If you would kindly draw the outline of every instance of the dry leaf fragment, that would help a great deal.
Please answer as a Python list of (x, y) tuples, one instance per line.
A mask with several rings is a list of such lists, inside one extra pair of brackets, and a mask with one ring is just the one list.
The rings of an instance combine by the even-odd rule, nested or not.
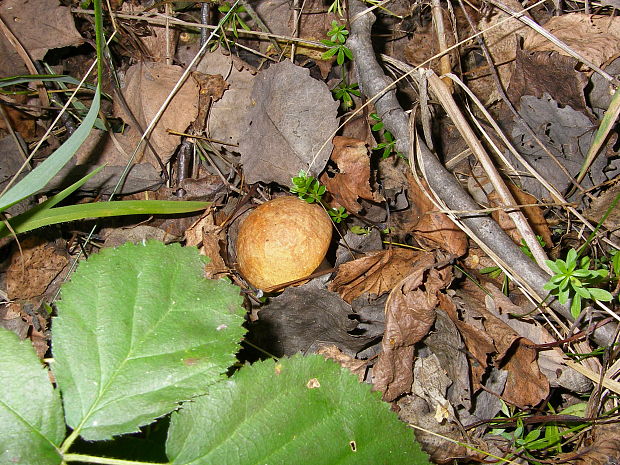
[[(562, 16), (554, 16), (544, 24), (544, 28), (574, 50), (597, 66), (601, 65), (620, 53), (620, 17), (599, 16), (576, 13), (570, 13)], [(568, 54), (531, 28), (524, 42), (524, 49), (532, 51), (556, 51), (564, 55)]]
[(403, 394), (411, 391), (413, 379), (413, 365), (414, 345), (426, 336), (435, 322), (435, 308), (438, 303), (438, 293), (451, 281), (451, 272), (446, 268), (439, 270), (431, 267), (435, 263), (431, 263), (426, 266), (421, 266), (398, 284), (391, 292), (386, 303), (386, 328), (382, 342), (382, 352), (373, 370), (375, 388), (383, 392), (383, 398), (387, 401), (391, 401)]
[[(167, 65), (163, 63), (153, 63), (143, 62), (132, 66), (127, 70), (123, 92), (128, 105), (140, 125), (145, 129), (153, 119), (163, 103), (183, 73), (183, 69), (179, 66)], [(198, 88), (194, 80), (188, 78), (171, 101), (154, 128), (150, 138), (151, 143), (165, 165), (180, 142), (180, 136), (169, 134), (168, 129), (184, 131), (197, 116)], [(128, 139), (125, 148), (129, 154), (138, 142), (141, 135), (136, 127), (131, 127), (131, 119), (120, 104), (116, 104), (115, 114), (121, 115), (125, 121), (129, 123), (130, 128), (126, 133)], [(158, 169), (159, 165), (148, 151), (149, 155), (146, 159)], [(112, 164), (122, 164), (127, 161), (124, 159)]]
[(407, 249), (397, 248), (368, 253), (365, 257), (341, 264), (334, 279), (328, 286), (329, 290), (338, 292), (343, 299), (349, 303), (364, 293), (373, 294), (379, 296), (392, 290), (397, 283), (419, 268), (425, 269), (435, 263), (434, 254)]
[[(50, 49), (80, 45), (84, 41), (75, 27), (73, 18), (69, 8), (60, 4), (57, 0), (5, 0), (0, 3), (0, 17), (27, 51), (33, 60), (42, 60)], [(0, 76), (9, 76), (22, 73), (23, 63), (13, 48), (6, 40), (5, 35), (0, 33)]]
[(229, 270), (222, 257), (222, 251), (226, 242), (226, 234), (222, 227), (215, 225), (214, 209), (209, 209), (195, 222), (185, 231), (186, 246), (200, 246), (199, 250), (200, 254), (209, 257), (210, 261), (205, 266), (205, 276), (210, 279), (216, 279), (229, 272)]
[(66, 251), (56, 245), (35, 236), (29, 236), (21, 241), (21, 253), (14, 247), (9, 268), (6, 274), (6, 282), (7, 294), (10, 299), (31, 299), (44, 293), (50, 284), (63, 270), (69, 261)]
[(339, 136), (333, 138), (334, 147), (331, 158), (337, 165), (339, 172), (332, 177), (325, 173), (320, 179), (336, 202), (350, 212), (357, 213), (362, 209), (357, 198), (378, 202), (382, 200), (381, 195), (370, 190), (370, 159), (365, 142), (360, 140)]
[(330, 140), (338, 125), (337, 118), (338, 102), (334, 100), (326, 84), (310, 77), (309, 70), (295, 65), (289, 59), (270, 67), (256, 76), (252, 93), (252, 99), (255, 104), (248, 113), (244, 126), (246, 130), (241, 137), (239, 149), (247, 183), (266, 182), (276, 182), (285, 186), (289, 185), (292, 177), (297, 176), (301, 169), (316, 177), (323, 170), (331, 151), (331, 143), (324, 143)]
[[(436, 211), (436, 208), (417, 183), (413, 177), (409, 174), (409, 191), (408, 196), (412, 205), (412, 209), (417, 220), (412, 222), (416, 238), (421, 245), (431, 248), (440, 248), (458, 257), (464, 254), (467, 250), (467, 237), (450, 219), (446, 214)], [(422, 180), (424, 189), (428, 189), (427, 181)]]

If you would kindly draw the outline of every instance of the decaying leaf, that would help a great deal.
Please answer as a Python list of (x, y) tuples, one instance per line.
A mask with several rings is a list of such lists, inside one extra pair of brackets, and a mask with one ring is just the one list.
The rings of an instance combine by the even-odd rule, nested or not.
[(338, 102), (334, 100), (326, 84), (310, 77), (309, 70), (295, 65), (289, 59), (270, 67), (256, 76), (252, 96), (255, 104), (248, 114), (244, 126), (246, 130), (241, 137), (239, 149), (247, 183), (266, 182), (275, 182), (285, 186), (290, 185), (292, 177), (297, 176), (301, 169), (316, 177), (324, 168), (332, 148), (330, 140), (338, 125), (337, 120)]
[(386, 401), (391, 401), (412, 389), (414, 345), (428, 334), (435, 321), (435, 308), (438, 303), (438, 295), (441, 289), (445, 288), (451, 280), (451, 273), (446, 267), (440, 270), (433, 268), (434, 262), (430, 261), (419, 267), (397, 285), (391, 292), (386, 303), (386, 328), (382, 342), (382, 351), (373, 370), (375, 381), (375, 388), (383, 392), (383, 396)]
[[(616, 423), (606, 424), (596, 425), (592, 432), (592, 441), (575, 454), (568, 454), (564, 457), (569, 465), (614, 465), (620, 463), (620, 425)], [(577, 456), (572, 458), (573, 455)]]
[[(0, 16), (5, 24), (18, 39), (33, 60), (43, 60), (48, 50), (57, 48), (75, 46), (82, 44), (83, 39), (75, 27), (73, 18), (69, 8), (60, 4), (57, 0), (30, 0), (25, 2), (18, 0), (7, 0), (0, 3)], [(4, 34), (0, 34), (0, 75), (5, 77), (24, 73), (26, 69), (14, 48), (7, 40)]]
[[(482, 304), (485, 300), (486, 294), (474, 285), (465, 282), (462, 288), (455, 292), (462, 305), (475, 308), (475, 312), (479, 315), (486, 334), (492, 338), (495, 354), (493, 358), (495, 366), (508, 372), (508, 376), (502, 396), (507, 402), (523, 407), (536, 405), (549, 394), (549, 381), (541, 372), (538, 366), (538, 351), (533, 347), (534, 343), (517, 333)], [(476, 350), (473, 346), (468, 345), (475, 341), (465, 339), (468, 350)]]
[[(498, 64), (498, 70), (500, 78), (504, 88), (508, 88), (511, 77), (514, 57), (521, 37), (527, 33), (528, 27), (517, 19), (512, 17), (498, 8), (494, 8), (491, 14), (484, 16), (478, 24), (478, 30), (485, 31), (483, 35), (485, 43), (488, 48), (494, 63)], [(514, 0), (507, 0), (502, 3), (517, 11), (522, 11), (522, 6), (518, 1)], [(524, 15), (529, 16), (529, 12), (523, 12)]]
[(195, 222), (185, 231), (186, 246), (200, 246), (199, 250), (200, 254), (209, 257), (210, 261), (205, 266), (205, 276), (210, 279), (219, 279), (230, 271), (222, 257), (222, 253), (226, 239), (226, 231), (221, 227), (216, 225), (214, 217), (215, 213), (214, 209), (209, 209)]
[(292, 355), (298, 352), (312, 352), (325, 345), (335, 345), (346, 354), (353, 355), (368, 344), (374, 337), (368, 338), (363, 335), (354, 335), (349, 332), (357, 328), (357, 322), (349, 317), (352, 312), (350, 305), (343, 301), (338, 295), (318, 286), (313, 281), (298, 287), (289, 287), (280, 295), (271, 299), (258, 313), (258, 321), (250, 327), (250, 338), (255, 345), (275, 356)]
[[(562, 108), (547, 93), (540, 99), (533, 96), (522, 96), (520, 103), (520, 115), (534, 131), (536, 135), (556, 158), (557, 162), (546, 154), (528, 132), (515, 120), (511, 136), (516, 149), (541, 176), (561, 192), (572, 185), (570, 179), (558, 166), (558, 162), (574, 177), (580, 170), (591, 143), (595, 127), (587, 116), (567, 106)], [(582, 184), (586, 188), (607, 180), (603, 171), (608, 161), (603, 157), (597, 157)], [(549, 193), (535, 178), (524, 176), (520, 179), (523, 189), (540, 199), (549, 198)], [(525, 172), (526, 168), (508, 152), (507, 157), (518, 172)]]
[[(571, 48), (598, 66), (620, 53), (620, 17), (599, 16), (576, 13), (570, 13), (562, 16), (553, 16), (544, 24), (544, 28), (561, 40)], [(569, 55), (531, 28), (524, 42), (524, 49), (534, 51), (556, 51), (564, 55)]]
[[(132, 111), (142, 129), (146, 129), (157, 113), (182, 74), (183, 70), (180, 66), (167, 65), (163, 63), (140, 63), (130, 67), (126, 73), (123, 91), (127, 104)], [(180, 142), (180, 136), (169, 134), (168, 129), (183, 132), (197, 116), (198, 88), (193, 79), (187, 79), (171, 101), (155, 127), (150, 138), (151, 143), (165, 165)], [(120, 103), (116, 103), (115, 113), (121, 115), (123, 119), (130, 127), (123, 136), (127, 138), (124, 147), (127, 152), (131, 153), (139, 141), (141, 134), (137, 128), (131, 126), (131, 119)], [(148, 149), (148, 155), (145, 160), (160, 168)], [(121, 165), (127, 161), (123, 158), (115, 162), (105, 159), (111, 164)], [(139, 157), (137, 162), (143, 158)]]
[(28, 299), (36, 297), (44, 293), (50, 284), (63, 270), (69, 261), (66, 251), (53, 243), (34, 236), (31, 236), (21, 240), (21, 253), (15, 246), (13, 251), (6, 279), (7, 296), (11, 298)]
[(425, 269), (434, 263), (434, 254), (401, 248), (395, 248), (369, 253), (363, 257), (340, 265), (337, 274), (328, 287), (331, 291), (338, 292), (345, 301), (350, 303), (356, 298), (365, 293), (372, 294), (379, 296), (392, 290), (397, 283), (420, 268)]
[(357, 359), (349, 355), (345, 354), (335, 345), (327, 345), (319, 348), (316, 352), (317, 354), (322, 355), (327, 359), (330, 359), (336, 362), (343, 367), (349, 370), (358, 377), (359, 381), (363, 382), (365, 375), (368, 362), (364, 360)]
[[(512, 102), (519, 102), (522, 95), (530, 95), (540, 98), (547, 93), (562, 106), (568, 106), (583, 113), (588, 113), (584, 92), (588, 79), (584, 73), (576, 70), (576, 58), (561, 55), (556, 52), (534, 52), (518, 49), (516, 54), (515, 67), (511, 77), (510, 86), (507, 93)], [(559, 81), (562, 85), (558, 86)]]
[[(418, 218), (418, 221), (412, 220), (412, 226), (417, 240), (423, 245), (429, 248), (440, 248), (456, 256), (461, 256), (467, 251), (467, 237), (450, 219), (446, 214), (436, 211), (436, 208), (420, 188), (416, 181), (412, 176), (408, 176), (409, 182), (409, 191), (408, 196), (412, 205), (413, 216)], [(425, 189), (428, 189), (426, 182), (422, 180)]]
[(339, 171), (332, 178), (326, 173), (321, 176), (320, 180), (337, 203), (348, 211), (357, 214), (362, 208), (357, 199), (359, 198), (377, 202), (383, 200), (380, 194), (371, 191), (370, 182), (370, 158), (364, 141), (337, 136), (332, 140), (334, 147), (331, 158), (337, 165)]

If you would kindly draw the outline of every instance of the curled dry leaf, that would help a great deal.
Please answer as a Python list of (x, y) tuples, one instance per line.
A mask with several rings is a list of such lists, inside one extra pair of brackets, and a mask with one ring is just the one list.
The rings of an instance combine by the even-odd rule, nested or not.
[(414, 345), (426, 336), (435, 322), (435, 308), (438, 303), (438, 293), (451, 282), (451, 271), (447, 268), (440, 269), (432, 268), (435, 264), (431, 256), (425, 264), (417, 267), (413, 272), (399, 283), (391, 292), (386, 303), (386, 328), (382, 342), (382, 351), (373, 370), (375, 388), (383, 392), (383, 396), (386, 401), (391, 401), (412, 389)]
[(316, 352), (317, 354), (322, 355), (327, 359), (331, 359), (357, 376), (359, 381), (363, 383), (366, 371), (367, 361), (358, 359), (344, 353), (335, 345), (326, 345), (319, 348)]
[(210, 261), (205, 266), (205, 276), (210, 279), (217, 279), (228, 273), (229, 269), (222, 258), (222, 252), (226, 239), (225, 231), (219, 226), (215, 225), (214, 214), (214, 210), (209, 209), (195, 222), (185, 231), (186, 246), (200, 246), (199, 250), (200, 254), (209, 257)]
[[(538, 353), (533, 342), (517, 333), (499, 318), (494, 315), (482, 302), (486, 301), (486, 294), (477, 287), (466, 281), (456, 294), (464, 305), (474, 307), (477, 314), (481, 317), (485, 332), (492, 338), (493, 342), (495, 355), (493, 358), (495, 366), (508, 372), (508, 376), (502, 397), (506, 401), (523, 408), (537, 404), (549, 394), (549, 381), (541, 372), (538, 365)], [(476, 349), (469, 345), (474, 341), (465, 339), (469, 351)]]
[(566, 463), (573, 465), (610, 465), (620, 463), (620, 425), (611, 423), (613, 424), (603, 424), (595, 426), (592, 432), (592, 442), (577, 452), (577, 457), (573, 458), (569, 457), (563, 457), (568, 460)]
[(358, 213), (362, 208), (358, 201), (359, 198), (377, 202), (383, 200), (380, 194), (371, 191), (370, 182), (370, 159), (365, 142), (360, 140), (339, 136), (333, 138), (334, 148), (330, 159), (335, 162), (339, 171), (332, 178), (326, 173), (320, 177), (320, 181), (326, 186), (327, 190), (338, 204), (346, 208), (348, 212)]
[(363, 257), (340, 265), (334, 280), (328, 286), (329, 290), (339, 293), (342, 298), (349, 303), (364, 293), (373, 294), (379, 296), (392, 290), (397, 283), (420, 268), (425, 269), (434, 264), (434, 255), (427, 252), (421, 252), (408, 249), (396, 248), (369, 253)]
[[(446, 214), (436, 211), (436, 208), (423, 191), (413, 177), (409, 175), (409, 191), (408, 195), (417, 221), (413, 220), (413, 231), (419, 243), (430, 248), (440, 248), (456, 256), (461, 256), (467, 251), (467, 237), (450, 219)], [(428, 186), (424, 180), (422, 180), (423, 188), (428, 190)]]

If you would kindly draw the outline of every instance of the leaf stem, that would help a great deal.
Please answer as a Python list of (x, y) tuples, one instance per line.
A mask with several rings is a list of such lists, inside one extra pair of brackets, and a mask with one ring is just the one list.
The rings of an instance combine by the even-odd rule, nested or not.
[(82, 462), (95, 464), (110, 465), (168, 465), (169, 462), (162, 464), (158, 464), (151, 462), (134, 461), (128, 460), (94, 456), (79, 454), (67, 454), (62, 457), (65, 462)]

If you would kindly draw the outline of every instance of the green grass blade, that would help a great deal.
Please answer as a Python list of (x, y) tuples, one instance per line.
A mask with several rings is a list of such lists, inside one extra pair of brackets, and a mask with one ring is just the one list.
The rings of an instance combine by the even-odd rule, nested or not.
[(50, 156), (43, 162), (28, 174), (18, 183), (10, 189), (4, 195), (0, 196), (0, 213), (9, 207), (34, 194), (45, 186), (73, 156), (84, 141), (90, 132), (96, 119), (100, 106), (100, 89), (98, 85), (90, 109), (83, 122), (73, 134)]
[[(16, 234), (26, 232), (38, 228), (54, 224), (91, 218), (98, 218), (116, 216), (139, 215), (153, 215), (158, 214), (165, 215), (186, 213), (204, 209), (211, 203), (200, 201), (141, 201), (100, 202), (67, 206), (42, 210), (29, 217), (27, 221), (19, 223), (15, 221), (18, 217), (8, 221)], [(4, 224), (0, 229), (0, 239), (11, 234)]]

